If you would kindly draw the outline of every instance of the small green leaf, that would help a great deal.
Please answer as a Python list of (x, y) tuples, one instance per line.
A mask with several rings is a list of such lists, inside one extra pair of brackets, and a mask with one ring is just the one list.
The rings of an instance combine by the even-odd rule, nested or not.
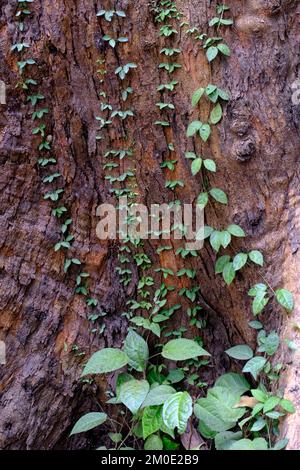
[(242, 360), (248, 360), (252, 358), (253, 356), (253, 352), (251, 348), (247, 345), (239, 345), (231, 348), (225, 351), (229, 356), (235, 359)]
[(267, 413), (273, 410), (279, 403), (281, 399), (278, 397), (271, 397), (267, 399), (264, 404), (263, 411), (265, 413)]
[(199, 158), (194, 159), (191, 166), (192, 175), (194, 176), (201, 170), (202, 164), (202, 158), (199, 157)]
[(226, 56), (230, 56), (231, 54), (230, 48), (225, 44), (223, 43), (221, 43), (217, 45), (218, 50), (224, 55)]
[(119, 369), (127, 365), (129, 359), (127, 355), (122, 351), (118, 349), (109, 348), (105, 348), (93, 354), (89, 360), (84, 368), (82, 375), (83, 376), (91, 374), (99, 374), (108, 373)]
[(225, 265), (227, 265), (230, 261), (230, 256), (226, 255), (219, 257), (216, 263), (215, 268), (215, 272), (216, 274), (220, 274), (223, 272)]
[(166, 359), (177, 361), (182, 361), (194, 358), (201, 356), (210, 356), (210, 354), (201, 347), (200, 348), (199, 344), (192, 340), (183, 338), (175, 339), (170, 341), (164, 345), (161, 355)]
[(204, 88), (200, 88), (196, 90), (192, 97), (192, 106), (195, 107), (199, 102), (202, 96), (205, 91), (205, 89)]
[(202, 124), (202, 125), (199, 130), (199, 133), (201, 138), (205, 143), (209, 138), (211, 133), (211, 129), (209, 124)]
[(217, 124), (222, 118), (222, 108), (220, 104), (218, 103), (212, 110), (210, 114), (210, 122), (213, 124)]
[(207, 170), (212, 172), (216, 172), (216, 164), (213, 160), (209, 159), (205, 159), (203, 162), (204, 166)]
[(208, 48), (206, 54), (208, 61), (210, 62), (214, 60), (218, 54), (218, 50), (217, 47), (212, 46)]
[(266, 358), (260, 356), (256, 356), (248, 361), (245, 365), (243, 369), (243, 372), (247, 372), (251, 374), (256, 381), (258, 376), (258, 375), (262, 370), (266, 364), (267, 360)]
[(210, 191), (211, 196), (218, 202), (223, 204), (227, 204), (228, 203), (228, 199), (226, 194), (225, 193), (225, 192), (220, 189), (216, 188), (212, 188)]
[(79, 433), (88, 431), (102, 424), (107, 420), (107, 416), (105, 413), (95, 412), (91, 412), (81, 417), (77, 422), (73, 428), (70, 434), (71, 435), (77, 434)]
[(199, 132), (203, 124), (199, 121), (194, 121), (188, 126), (187, 133), (187, 137), (192, 137), (198, 130)]
[(236, 237), (245, 237), (245, 233), (243, 229), (239, 226), (235, 224), (234, 224), (227, 226), (227, 231), (232, 235)]
[(199, 194), (197, 201), (197, 206), (201, 207), (200, 208), (200, 209), (204, 209), (205, 208), (207, 204), (209, 199), (208, 197), (208, 193), (206, 192)]
[(294, 405), (290, 400), (286, 399), (281, 399), (279, 405), (286, 411), (292, 414), (296, 412), (295, 406)]
[(226, 264), (223, 270), (223, 278), (227, 285), (230, 285), (233, 281), (235, 277), (236, 273), (233, 267), (233, 263), (230, 262)]
[(248, 255), (244, 253), (240, 253), (236, 255), (233, 260), (233, 267), (235, 271), (237, 271), (244, 267), (247, 262), (248, 256)]
[(279, 303), (287, 310), (290, 312), (293, 310), (294, 304), (293, 294), (289, 291), (285, 289), (279, 289), (275, 291), (276, 295), (276, 298)]
[(257, 250), (254, 250), (249, 253), (249, 257), (251, 261), (260, 266), (263, 266), (264, 262), (264, 260), (263, 256), (261, 252)]

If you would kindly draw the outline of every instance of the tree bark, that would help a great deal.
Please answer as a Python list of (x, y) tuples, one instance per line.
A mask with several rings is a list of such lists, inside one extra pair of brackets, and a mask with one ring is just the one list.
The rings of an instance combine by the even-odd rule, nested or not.
[[(177, 112), (167, 112), (172, 127), (166, 130), (153, 124), (162, 117), (155, 104), (162, 99), (156, 87), (169, 78), (158, 66), (161, 61), (159, 50), (167, 44), (159, 35), (148, 1), (35, 0), (31, 7), (33, 12), (22, 34), (18, 30), (14, 16), (17, 6), (9, 0), (0, 0), (0, 79), (6, 83), (6, 104), (0, 105), (1, 211), (0, 243), (1, 291), (0, 340), (5, 341), (7, 363), (0, 366), (0, 448), (5, 449), (68, 449), (92, 446), (94, 442), (85, 437), (68, 438), (70, 427), (85, 412), (96, 410), (99, 402), (105, 407), (106, 382), (98, 378), (91, 386), (79, 380), (84, 362), (93, 352), (103, 347), (121, 347), (129, 323), (121, 313), (136, 292), (137, 272), (127, 288), (121, 285), (116, 269), (118, 265), (118, 242), (101, 242), (96, 235), (96, 208), (101, 202), (114, 202), (103, 168), (107, 148), (121, 148), (133, 142), (139, 201), (146, 204), (169, 202), (174, 196), (164, 185), (169, 176), (159, 167), (169, 153), (168, 143), (173, 142), (175, 149), (171, 157), (178, 160), (175, 178), (185, 181), (185, 187), (175, 193), (184, 202), (194, 201), (200, 192), (201, 178), (192, 178), (184, 153), (189, 150), (216, 160), (218, 172), (209, 178), (211, 185), (226, 190), (230, 202), (227, 207), (210, 205), (206, 211), (206, 223), (216, 228), (237, 222), (249, 236), (244, 240), (236, 239), (229, 253), (258, 248), (264, 252), (266, 267), (261, 272), (274, 288), (284, 286), (294, 292), (296, 308), (289, 317), (271, 301), (264, 316), (267, 325), (281, 332), (282, 339), (292, 339), (300, 345), (298, 330), (300, 324), (299, 295), (300, 290), (299, 173), (298, 167), (300, 106), (292, 103), (292, 84), (296, 79), (299, 66), (299, 2), (286, 0), (227, 0), (236, 25), (221, 32), (232, 51), (231, 57), (208, 66), (202, 47), (181, 30), (175, 41), (182, 51), (178, 61), (183, 66), (175, 75), (180, 84), (170, 96)], [(254, 344), (253, 331), (247, 325), (252, 316), (247, 290), (261, 280), (256, 269), (247, 268), (229, 288), (214, 273), (215, 253), (206, 243), (196, 259), (184, 263), (175, 253), (179, 245), (174, 242), (172, 251), (156, 256), (157, 241), (146, 241), (144, 250), (153, 262), (153, 268), (167, 267), (176, 272), (184, 266), (197, 269), (197, 284), (201, 287), (200, 305), (204, 306), (208, 321), (207, 328), (202, 331), (205, 346), (212, 355), (212, 366), (201, 369), (201, 379), (212, 384), (217, 376), (232, 367), (223, 352), (228, 347), (245, 341)], [(79, 268), (74, 266), (66, 275), (63, 270), (64, 255), (52, 248), (60, 239), (60, 228), (56, 218), (51, 215), (52, 204), (44, 199), (46, 170), (37, 165), (39, 139), (32, 134), (31, 108), (23, 92), (15, 88), (18, 78), (17, 59), (10, 46), (23, 40), (32, 46), (24, 57), (34, 57), (38, 65), (33, 74), (49, 110), (45, 120), (58, 170), (63, 177), (63, 203), (68, 207), (75, 238), (70, 255), (80, 259), (88, 273), (91, 295), (99, 300), (98, 308), (107, 313), (103, 320), (106, 327), (102, 335), (93, 331), (84, 297), (73, 294)], [(186, 128), (193, 117), (190, 102), (194, 89), (212, 83), (228, 91), (231, 97), (223, 119), (205, 145), (186, 138)], [(134, 93), (128, 102), (135, 113), (135, 118), (109, 127), (105, 140), (96, 142), (97, 122), (101, 100), (97, 60), (105, 58), (106, 77), (103, 86), (114, 109), (123, 109), (119, 82), (114, 72), (120, 64), (131, 62), (139, 66), (129, 76)], [(299, 352), (287, 354), (281, 351), (282, 362), (288, 362), (281, 385), (297, 406), (297, 412), (282, 424), (282, 434), (290, 438), (289, 448), (298, 449), (300, 438)], [(177, 5), (185, 20), (205, 34), (209, 19), (214, 16), (216, 1), (180, 0)], [(100, 8), (111, 7), (126, 10), (127, 18), (108, 23), (95, 16)], [(113, 50), (101, 38), (112, 31), (114, 36), (129, 36), (129, 42)], [(189, 325), (184, 309), (175, 313), (172, 327)], [(205, 120), (209, 110), (205, 105), (200, 109)], [(152, 271), (159, 284), (161, 276)]]

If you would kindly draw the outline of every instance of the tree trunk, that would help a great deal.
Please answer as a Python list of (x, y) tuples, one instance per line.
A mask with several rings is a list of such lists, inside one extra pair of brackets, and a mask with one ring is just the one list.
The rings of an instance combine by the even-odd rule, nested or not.
[[(33, 13), (26, 21), (23, 33), (17, 27), (15, 2), (0, 0), (0, 79), (6, 84), (6, 104), (0, 104), (1, 210), (0, 246), (1, 262), (1, 296), (0, 339), (6, 344), (6, 365), (1, 365), (0, 444), (1, 449), (67, 449), (93, 446), (86, 437), (68, 438), (70, 427), (85, 412), (97, 410), (97, 403), (105, 404), (106, 384), (98, 378), (92, 385), (79, 380), (83, 365), (91, 353), (103, 347), (120, 347), (128, 328), (127, 318), (121, 315), (129, 299), (135, 298), (138, 276), (134, 264), (132, 281), (125, 288), (118, 275), (118, 242), (100, 241), (96, 235), (96, 208), (102, 202), (114, 202), (103, 166), (106, 149), (133, 146), (138, 198), (143, 204), (163, 203), (178, 198), (185, 202), (195, 201), (201, 189), (201, 177), (192, 178), (189, 161), (184, 158), (185, 151), (193, 151), (217, 162), (218, 172), (209, 178), (211, 185), (227, 191), (229, 206), (209, 205), (205, 216), (207, 225), (223, 228), (232, 223), (240, 224), (248, 235), (246, 239), (236, 238), (228, 254), (259, 248), (265, 254), (266, 266), (261, 272), (274, 288), (284, 286), (295, 294), (296, 308), (289, 317), (272, 301), (263, 314), (267, 325), (280, 331), (283, 339), (292, 339), (299, 344), (300, 311), (298, 304), (300, 288), (299, 175), (298, 165), (300, 106), (292, 102), (293, 86), (299, 65), (299, 2), (290, 0), (227, 0), (235, 25), (221, 32), (232, 51), (231, 57), (208, 64), (201, 45), (180, 29), (174, 46), (183, 50), (177, 61), (183, 66), (173, 75), (179, 83), (175, 91), (167, 95), (177, 110), (161, 113), (155, 104), (162, 100), (156, 86), (169, 80), (166, 72), (158, 68), (161, 48), (169, 41), (159, 37), (149, 1), (35, 0), (30, 6)], [(172, 242), (172, 250), (156, 255), (157, 241), (146, 241), (144, 249), (153, 262), (152, 274), (159, 286), (161, 274), (153, 272), (157, 267), (170, 268), (175, 272), (184, 267), (194, 267), (198, 278), (190, 282), (201, 287), (199, 302), (207, 319), (207, 327), (201, 331), (206, 349), (212, 354), (212, 366), (202, 368), (200, 378), (210, 384), (232, 365), (222, 352), (231, 345), (247, 342), (254, 345), (253, 331), (247, 325), (252, 316), (247, 290), (261, 280), (256, 269), (247, 268), (229, 288), (213, 271), (216, 255), (207, 243), (195, 259), (183, 260), (175, 254), (180, 242)], [(25, 58), (34, 58), (39, 67), (32, 68), (32, 78), (39, 82), (38, 90), (45, 98), (41, 106), (49, 109), (43, 120), (47, 126), (47, 140), (52, 146), (51, 156), (57, 159), (56, 170), (63, 176), (48, 187), (42, 181), (50, 172), (38, 164), (40, 136), (33, 135), (32, 109), (24, 91), (16, 86), (19, 80), (16, 53), (11, 51), (12, 44), (24, 42), (32, 46), (23, 53)], [(209, 141), (202, 144), (186, 137), (186, 128), (193, 117), (190, 102), (194, 90), (211, 82), (230, 93), (222, 123), (215, 128)], [(75, 237), (71, 249), (54, 252), (54, 246), (61, 238), (60, 220), (51, 214), (55, 204), (43, 197), (50, 187), (64, 188), (60, 203), (68, 208), (67, 218), (72, 218), (71, 232)], [(182, 20), (206, 33), (208, 21), (215, 13), (216, 1), (180, 0), (176, 5), (183, 15)], [(113, 109), (134, 109), (135, 118), (114, 121), (105, 133), (105, 140), (96, 140), (101, 101), (100, 90), (104, 90)], [(295, 403), (299, 405), (299, 352), (287, 356), (282, 352), (282, 362), (288, 363), (280, 384)], [(73, 264), (65, 275), (63, 267), (66, 257), (80, 259), (88, 277), (89, 296), (98, 300), (97, 309), (87, 307), (85, 297), (75, 294), (76, 277), (83, 268)], [(185, 186), (174, 193), (164, 186), (170, 175), (159, 167), (169, 154), (168, 145), (174, 143), (172, 158), (179, 160), (173, 177), (184, 180)], [(298, 449), (300, 440), (300, 406), (283, 425), (281, 434), (290, 438), (289, 448)], [(117, 66), (131, 62), (138, 66), (123, 83), (135, 90), (124, 105), (120, 95), (120, 82), (115, 74)], [(101, 8), (126, 10), (126, 18), (107, 22), (95, 14)], [(129, 37), (129, 41), (112, 49), (102, 38), (104, 34)], [(174, 314), (171, 327), (189, 326), (184, 307)], [(93, 324), (89, 318), (96, 310), (107, 313)], [(166, 117), (172, 124), (167, 128), (153, 124)], [(205, 105), (200, 111), (205, 121), (209, 110)], [(179, 288), (190, 285), (178, 278)], [(104, 77), (97, 70), (106, 68)]]

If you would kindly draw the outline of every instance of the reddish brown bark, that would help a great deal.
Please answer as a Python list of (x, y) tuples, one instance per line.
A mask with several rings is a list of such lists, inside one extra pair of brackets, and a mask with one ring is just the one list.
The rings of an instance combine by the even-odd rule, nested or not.
[[(1, 366), (0, 447), (4, 449), (42, 449), (87, 447), (86, 437), (68, 439), (69, 428), (83, 412), (97, 409), (96, 401), (104, 403), (106, 386), (98, 380), (92, 387), (78, 382), (85, 358), (71, 353), (72, 345), (77, 344), (87, 355), (103, 346), (120, 347), (128, 327), (126, 319), (120, 315), (127, 300), (135, 294), (137, 274), (127, 289), (122, 288), (117, 275), (117, 245), (99, 241), (96, 236), (96, 208), (102, 201), (112, 201), (103, 169), (103, 154), (109, 146), (118, 148), (124, 143), (125, 133), (123, 125), (115, 125), (109, 132), (109, 140), (96, 144), (96, 117), (99, 113), (97, 62), (101, 54), (105, 54), (108, 73), (105, 81), (110, 103), (121, 109), (119, 83), (113, 71), (120, 63), (135, 62), (139, 66), (130, 77), (135, 93), (130, 102), (137, 118), (126, 123), (126, 132), (135, 144), (138, 189), (141, 202), (150, 203), (168, 202), (172, 195), (165, 187), (165, 176), (159, 166), (168, 153), (167, 142), (173, 141), (178, 165), (174, 178), (185, 180), (185, 188), (176, 194), (184, 201), (194, 200), (199, 192), (201, 181), (193, 178), (183, 153), (194, 146), (185, 136), (191, 117), (190, 97), (196, 88), (212, 82), (229, 91), (231, 98), (224, 118), (207, 144), (196, 144), (197, 152), (216, 160), (219, 170), (211, 179), (212, 185), (225, 189), (231, 202), (227, 208), (210, 206), (206, 214), (207, 224), (221, 228), (230, 223), (239, 223), (249, 235), (245, 241), (235, 241), (232, 251), (257, 248), (264, 252), (267, 266), (264, 274), (274, 287), (284, 285), (296, 294), (296, 310), (288, 319), (273, 302), (266, 310), (265, 321), (281, 329), (283, 338), (298, 339), (290, 327), (299, 321), (299, 196), (299, 176), (298, 163), (300, 107), (293, 104), (291, 85), (296, 78), (299, 65), (299, 1), (228, 1), (236, 25), (222, 33), (232, 50), (232, 56), (224, 61), (216, 61), (211, 72), (199, 43), (181, 33), (177, 40), (183, 52), (179, 60), (183, 68), (175, 75), (180, 84), (171, 99), (178, 110), (170, 115), (172, 127), (165, 132), (153, 124), (161, 116), (154, 104), (161, 99), (155, 87), (167, 78), (158, 67), (162, 43), (147, 1), (114, 3), (127, 11), (127, 20), (113, 22), (114, 34), (128, 35), (131, 41), (116, 52), (101, 41), (102, 35), (108, 32), (107, 24), (96, 18), (96, 9), (109, 7), (110, 1), (36, 0), (32, 8), (34, 13), (21, 37), (33, 45), (30, 52), (39, 64), (35, 74), (50, 111), (46, 119), (59, 169), (64, 178), (64, 202), (70, 208), (75, 238), (73, 254), (85, 263), (85, 271), (89, 272), (91, 292), (107, 315), (104, 320), (106, 328), (102, 336), (93, 333), (84, 299), (74, 294), (76, 267), (66, 276), (63, 272), (63, 254), (53, 252), (53, 245), (60, 239), (58, 222), (51, 214), (51, 204), (43, 199), (45, 189), (41, 182), (46, 173), (37, 166), (36, 138), (32, 136), (32, 120), (23, 93), (14, 88), (18, 79), (15, 53), (10, 52), (11, 45), (21, 39), (14, 20), (15, 4), (7, 0), (0, 2), (0, 77), (7, 85), (7, 104), (0, 107), (1, 209), (0, 247), (1, 265), (1, 296), (0, 339), (6, 341), (7, 365)], [(203, 332), (205, 344), (212, 354), (214, 368), (203, 369), (203, 379), (211, 382), (231, 365), (223, 354), (224, 348), (242, 341), (253, 341), (252, 331), (246, 326), (251, 317), (250, 304), (246, 294), (250, 285), (260, 280), (255, 269), (247, 269), (229, 289), (214, 273), (215, 253), (206, 245), (192, 265), (197, 271), (197, 280), (201, 288), (201, 305), (206, 307), (208, 326)], [(216, 2), (191, 0), (177, 2), (184, 20), (206, 32), (208, 19), (213, 16)], [(297, 353), (291, 359), (282, 383), (293, 400), (299, 401), (299, 362)], [(145, 250), (155, 263), (178, 271), (182, 265), (174, 250), (158, 259), (154, 250), (156, 243), (145, 243)], [(298, 411), (284, 427), (283, 433), (290, 437), (290, 449), (299, 447)], [(174, 326), (188, 324), (181, 310), (174, 318)], [(202, 110), (204, 118), (208, 112), (205, 106)]]

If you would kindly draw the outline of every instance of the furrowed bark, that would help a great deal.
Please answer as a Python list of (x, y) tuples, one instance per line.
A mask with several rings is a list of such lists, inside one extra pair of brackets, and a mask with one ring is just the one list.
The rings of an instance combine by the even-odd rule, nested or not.
[[(292, 83), (296, 80), (299, 66), (299, 1), (227, 0), (236, 25), (221, 32), (232, 51), (231, 58), (214, 62), (211, 70), (200, 46), (181, 32), (175, 43), (183, 50), (179, 60), (183, 68), (175, 74), (179, 84), (171, 99), (177, 112), (170, 114), (171, 128), (166, 131), (152, 124), (161, 117), (155, 103), (161, 100), (156, 88), (167, 77), (158, 67), (162, 44), (148, 2), (75, 0), (35, 1), (32, 7), (34, 13), (27, 25), (23, 36), (32, 46), (30, 53), (40, 66), (34, 73), (49, 110), (46, 120), (59, 170), (64, 178), (64, 203), (69, 207), (75, 241), (72, 246), (72, 254), (81, 260), (90, 276), (90, 288), (106, 315), (103, 320), (107, 327), (102, 335), (93, 333), (84, 299), (74, 294), (76, 267), (66, 276), (63, 271), (64, 258), (61, 252), (55, 253), (52, 246), (60, 239), (60, 227), (51, 213), (52, 205), (43, 198), (45, 191), (42, 180), (46, 173), (37, 164), (37, 139), (32, 133), (31, 109), (22, 92), (15, 88), (18, 78), (15, 54), (9, 50), (20, 39), (14, 19), (15, 4), (7, 0), (0, 2), (0, 79), (6, 83), (6, 104), (0, 105), (1, 217), (0, 235), (1, 294), (0, 339), (6, 343), (7, 365), (0, 365), (0, 448), (5, 449), (66, 449), (93, 446), (93, 436), (68, 438), (70, 428), (82, 413), (98, 409), (98, 402), (105, 408), (107, 385), (104, 378), (97, 378), (91, 386), (79, 380), (85, 359), (101, 347), (120, 347), (128, 329), (128, 322), (121, 314), (126, 308), (126, 301), (136, 294), (137, 272), (125, 290), (116, 274), (118, 242), (101, 242), (96, 235), (96, 207), (103, 202), (113, 202), (103, 168), (103, 156), (108, 147), (120, 148), (127, 141), (134, 142), (139, 201), (148, 204), (169, 202), (173, 196), (165, 187), (166, 176), (158, 165), (168, 156), (167, 142), (173, 142), (178, 163), (174, 178), (184, 180), (186, 186), (176, 194), (184, 202), (194, 201), (199, 194), (201, 181), (191, 177), (189, 163), (183, 155), (189, 150), (215, 159), (219, 171), (209, 179), (211, 184), (226, 191), (230, 200), (228, 207), (210, 205), (206, 211), (206, 223), (216, 228), (237, 222), (248, 235), (245, 240), (235, 239), (231, 253), (259, 248), (265, 254), (266, 266), (261, 272), (274, 288), (284, 286), (294, 292), (296, 308), (289, 317), (272, 301), (263, 316), (267, 325), (281, 331), (281, 337), (300, 343), (298, 329), (300, 324), (299, 193), (299, 136), (300, 106), (292, 103)], [(257, 269), (247, 268), (230, 287), (226, 287), (221, 277), (214, 274), (215, 253), (206, 243), (196, 259), (188, 263), (197, 271), (197, 282), (201, 289), (200, 304), (205, 307), (208, 325), (203, 334), (205, 347), (211, 352), (213, 367), (201, 368), (201, 380), (211, 383), (232, 364), (222, 352), (228, 347), (245, 341), (254, 344), (253, 331), (247, 325), (253, 314), (247, 292), (250, 286), (261, 281)], [(130, 104), (137, 118), (109, 128), (109, 141), (96, 142), (96, 120), (100, 104), (97, 60), (105, 53), (107, 73), (105, 81), (110, 103), (118, 109), (122, 108), (115, 68), (122, 63), (133, 62), (139, 66), (131, 75), (131, 85), (135, 91)], [(190, 100), (195, 88), (213, 83), (230, 93), (231, 98), (222, 121), (206, 145), (186, 138), (186, 129), (192, 118)], [(297, 413), (283, 423), (282, 434), (290, 438), (289, 449), (299, 449), (299, 353), (281, 353), (283, 362), (288, 361), (281, 385), (297, 406)], [(205, 34), (209, 20), (214, 14), (216, 1), (185, 0), (176, 2), (185, 20)], [(109, 24), (116, 34), (127, 35), (131, 40), (116, 51), (109, 47), (100, 38), (109, 31), (107, 24), (95, 17), (99, 8), (107, 8), (112, 4), (127, 11), (126, 21)], [(155, 253), (156, 241), (145, 242), (145, 251), (152, 259), (154, 268), (160, 265), (177, 271), (184, 266), (175, 254), (178, 244), (174, 243), (173, 250), (158, 257)], [(180, 310), (174, 316), (172, 327), (189, 325), (186, 315)], [(75, 344), (84, 355), (79, 355), (71, 349)], [(203, 119), (208, 116), (208, 108), (202, 107)], [(161, 277), (152, 273), (159, 283)]]

